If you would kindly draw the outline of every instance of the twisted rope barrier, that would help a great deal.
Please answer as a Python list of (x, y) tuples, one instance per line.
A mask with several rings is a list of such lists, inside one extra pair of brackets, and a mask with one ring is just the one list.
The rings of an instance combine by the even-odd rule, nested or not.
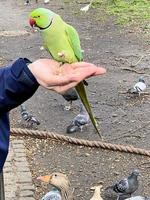
[(66, 142), (77, 145), (81, 145), (83, 146), (100, 148), (109, 150), (123, 152), (130, 153), (134, 154), (143, 155), (150, 157), (150, 150), (143, 149), (139, 148), (136, 148), (132, 146), (128, 146), (115, 144), (108, 143), (100, 141), (92, 141), (83, 139), (79, 139), (72, 137), (58, 134), (51, 132), (44, 131), (32, 130), (17, 128), (12, 128), (10, 132), (11, 132), (11, 135), (18, 136), (29, 136), (35, 138), (43, 139), (47, 139), (49, 138)]

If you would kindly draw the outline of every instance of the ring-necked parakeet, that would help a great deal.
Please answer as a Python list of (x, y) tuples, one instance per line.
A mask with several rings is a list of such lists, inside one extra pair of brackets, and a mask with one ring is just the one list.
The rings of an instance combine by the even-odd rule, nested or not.
[[(48, 9), (42, 8), (37, 8), (31, 12), (29, 22), (32, 27), (38, 27), (41, 33), (43, 40), (44, 44), (44, 48), (50, 53), (53, 58), (54, 59), (60, 62), (65, 63), (71, 63), (78, 62), (83, 60), (82, 49), (81, 51), (80, 40), (77, 31), (71, 26), (64, 21), (62, 19), (59, 15), (55, 13)], [(101, 135), (98, 129), (98, 126), (96, 121), (92, 113), (90, 105), (88, 101), (88, 100), (83, 82), (80, 82), (75, 88), (82, 102), (85, 107), (96, 130), (100, 137), (101, 137)]]

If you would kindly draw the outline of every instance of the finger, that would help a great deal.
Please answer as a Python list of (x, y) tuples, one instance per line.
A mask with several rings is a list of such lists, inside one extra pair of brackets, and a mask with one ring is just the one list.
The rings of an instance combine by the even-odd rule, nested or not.
[(49, 79), (45, 82), (47, 82), (47, 85), (49, 85), (53, 87), (54, 86), (61, 86), (66, 85), (74, 81), (76, 81), (77, 78), (70, 74), (69, 74), (62, 76), (63, 75), (58, 75), (52, 76), (50, 80)]
[(77, 63), (73, 63), (70, 65), (74, 68), (72, 69), (83, 68), (91, 67), (95, 68), (95, 67), (100, 69), (101, 71), (101, 73), (106, 73), (106, 69), (102, 67), (94, 65), (94, 64), (86, 62), (75, 62)]
[(97, 66), (91, 63), (85, 62), (75, 62), (77, 63), (72, 63), (71, 65), (74, 69), (79, 68), (92, 67), (93, 67)]
[(106, 69), (102, 67), (96, 67), (95, 74), (96, 75), (101, 75), (106, 73)]
[(73, 74), (74, 75), (70, 78), (70, 82), (67, 83), (69, 84), (64, 84), (60, 86), (60, 85), (53, 87), (53, 91), (54, 90), (59, 93), (63, 93), (69, 89), (76, 86), (77, 84), (83, 80), (92, 76), (101, 75), (99, 74), (103, 74), (107, 71), (103, 68), (99, 68), (99, 70), (97, 70), (97, 66), (94, 70), (93, 65), (92, 67), (88, 67), (88, 70), (85, 71), (85, 68), (81, 68), (77, 70), (77, 72)]
[(56, 86), (52, 88), (50, 89), (54, 91), (55, 91), (60, 94), (63, 94), (70, 89), (76, 86), (77, 84), (77, 82), (72, 82), (68, 84), (63, 86)]
[(93, 67), (87, 67), (85, 71), (85, 68), (79, 68), (74, 71), (74, 75), (73, 73), (75, 79), (73, 79), (79, 82), (84, 79), (88, 78), (92, 76), (101, 75), (105, 73), (107, 71), (103, 68)]

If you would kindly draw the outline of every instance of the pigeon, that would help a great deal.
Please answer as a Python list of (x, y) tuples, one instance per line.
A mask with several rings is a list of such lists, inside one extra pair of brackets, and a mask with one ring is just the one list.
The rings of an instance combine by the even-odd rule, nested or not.
[(103, 200), (103, 198), (101, 196), (101, 191), (102, 185), (98, 185), (100, 186), (95, 186), (90, 189), (93, 190), (94, 190), (94, 194), (92, 198), (89, 200)]
[(111, 187), (116, 194), (117, 192), (118, 197), (117, 200), (119, 200), (120, 196), (125, 195), (129, 195), (131, 196), (138, 188), (139, 183), (138, 182), (138, 177), (140, 174), (138, 170), (134, 170), (128, 177), (121, 180), (116, 183), (112, 186)]
[(25, 0), (24, 6), (25, 5), (29, 5), (30, 3), (30, 1), (29, 0)]
[(49, 2), (49, 0), (44, 0), (44, 4), (48, 4)]
[[(30, 0), (25, 0), (24, 6), (25, 5), (30, 5)], [(38, 0), (35, 0), (36, 3), (38, 3)]]
[(72, 133), (77, 131), (81, 131), (82, 132), (84, 126), (88, 124), (89, 122), (89, 115), (81, 103), (80, 108), (80, 113), (73, 119), (71, 123), (67, 128), (67, 133)]
[(70, 89), (63, 94), (62, 95), (64, 99), (68, 102), (70, 102), (68, 103), (70, 104), (65, 106), (65, 110), (70, 110), (71, 108), (72, 102), (79, 99), (79, 98), (75, 89)]
[(58, 188), (53, 187), (51, 191), (45, 194), (43, 198), (40, 200), (62, 200), (60, 190), (56, 189)]
[(134, 85), (133, 90), (134, 95), (135, 94), (139, 94), (140, 97), (140, 93), (144, 91), (146, 88), (146, 86), (145, 81), (143, 77), (140, 77), (138, 82)]
[(21, 113), (22, 119), (30, 125), (32, 126), (34, 124), (39, 125), (40, 123), (37, 119), (28, 112), (25, 106), (25, 104), (21, 104), (20, 106), (21, 110)]
[[(79, 98), (77, 93), (75, 89), (73, 88), (70, 89), (63, 94), (62, 95), (64, 99), (68, 102), (70, 102), (68, 103), (70, 104), (65, 106), (65, 110), (70, 110), (72, 105), (72, 102), (78, 100)], [(88, 82), (85, 80), (83, 80), (84, 85), (87, 86), (88, 86)]]
[(42, 199), (44, 200), (73, 200), (73, 195), (74, 189), (71, 188), (69, 179), (68, 178), (65, 174), (57, 172), (53, 172), (53, 173), (49, 175), (43, 176), (38, 177), (37, 179), (42, 181), (48, 184), (50, 184), (55, 187), (58, 191), (58, 192), (55, 191), (55, 195), (56, 197), (56, 193), (57, 193), (57, 197), (60, 197), (58, 194), (62, 195), (60, 199), (59, 198), (47, 199)]
[(81, 8), (80, 7), (80, 11), (85, 12), (85, 13), (91, 8), (93, 1), (94, 0), (91, 0), (90, 3), (85, 6)]
[(124, 199), (127, 200), (150, 200), (150, 197), (145, 197), (139, 196), (135, 196), (130, 198)]

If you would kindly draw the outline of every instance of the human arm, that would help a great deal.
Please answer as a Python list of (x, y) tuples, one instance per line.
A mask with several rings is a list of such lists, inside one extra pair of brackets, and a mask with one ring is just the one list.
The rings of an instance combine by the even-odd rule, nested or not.
[(25, 101), (32, 96), (37, 89), (39, 85), (37, 81), (27, 66), (28, 65), (26, 64), (31, 62), (27, 59), (19, 58), (13, 63), (6, 67), (4, 67), (0, 68), (0, 115), (6, 112), (7, 112), (21, 104), (21, 103)]
[[(31, 97), (38, 88), (39, 84), (44, 87), (51, 90), (55, 91), (59, 93), (63, 93), (69, 89), (77, 85), (82, 80), (91, 76), (98, 75), (105, 73), (105, 71), (103, 68), (99, 68), (92, 64), (88, 63), (83, 63), (65, 64), (61, 66), (58, 62), (48, 59), (40, 59), (32, 63), (31, 64), (29, 60), (20, 58), (8, 67), (0, 68), (0, 113), (8, 112), (10, 110), (16, 107)], [(29, 64), (27, 67), (27, 62)]]
[(76, 86), (77, 84), (83, 80), (92, 76), (103, 75), (106, 71), (105, 69), (101, 67), (97, 67), (96, 65), (90, 63), (84, 62), (80, 62), (69, 64), (65, 64), (60, 66), (60, 63), (56, 61), (48, 59), (39, 59), (28, 66), (31, 71), (40, 85), (46, 88), (62, 94), (66, 92), (69, 89)]

